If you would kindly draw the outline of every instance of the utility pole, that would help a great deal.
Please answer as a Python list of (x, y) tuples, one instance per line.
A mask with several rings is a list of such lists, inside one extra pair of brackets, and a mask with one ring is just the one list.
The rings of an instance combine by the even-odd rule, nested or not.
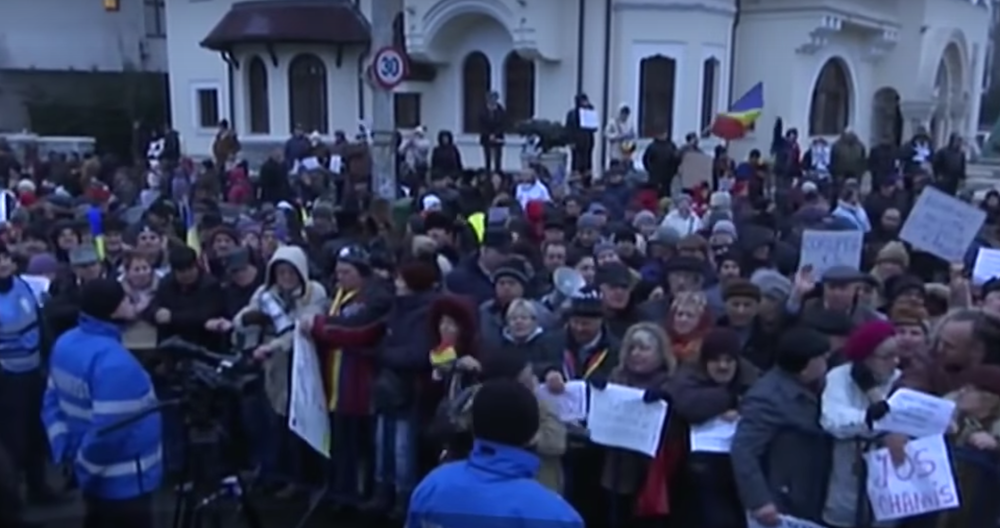
[[(372, 189), (375, 195), (393, 202), (397, 197), (396, 154), (393, 142), (394, 133), (396, 129), (394, 112), (393, 93), (391, 89), (377, 82), (378, 76), (375, 69), (382, 67), (377, 52), (394, 45), (394, 33), (393, 22), (399, 6), (398, 0), (372, 0), (370, 23), (372, 31), (372, 57), (374, 62), (368, 70), (369, 81), (372, 88), (372, 143), (371, 147), (372, 163)], [(405, 68), (404, 64), (397, 64), (400, 69)]]

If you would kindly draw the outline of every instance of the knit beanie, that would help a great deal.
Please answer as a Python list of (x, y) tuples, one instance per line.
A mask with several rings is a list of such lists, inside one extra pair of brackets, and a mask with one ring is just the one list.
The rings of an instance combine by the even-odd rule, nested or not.
[(787, 278), (776, 271), (765, 268), (760, 268), (751, 274), (750, 281), (759, 287), (762, 295), (772, 299), (783, 300), (790, 296), (792, 289), (792, 282)]
[(785, 332), (779, 340), (777, 348), (776, 365), (787, 372), (797, 374), (804, 370), (810, 361), (815, 358), (823, 355), (830, 351), (830, 343), (828, 337), (817, 331), (809, 328), (799, 327)]
[(101, 278), (87, 282), (82, 286), (80, 298), (81, 302), (80, 309), (82, 313), (99, 320), (111, 321), (114, 313), (124, 299), (126, 294), (122, 286), (116, 280)]
[(484, 383), (474, 397), (472, 408), (472, 430), (474, 438), (514, 447), (525, 447), (531, 442), (539, 430), (540, 422), (539, 404), (535, 396), (527, 387), (513, 380), (495, 380)]
[(865, 323), (853, 330), (847, 340), (842, 350), (843, 356), (848, 360), (854, 362), (863, 361), (872, 355), (878, 346), (895, 335), (896, 330), (892, 323), (882, 320), (874, 320)]
[(734, 329), (723, 327), (714, 327), (704, 337), (702, 341), (699, 359), (704, 363), (714, 361), (724, 357), (737, 358), (740, 354), (741, 348), (741, 342), (739, 334)]
[(530, 280), (529, 271), (525, 261), (519, 258), (509, 258), (501, 263), (492, 276), (492, 280), (494, 284), (501, 278), (506, 277), (513, 278), (523, 285), (527, 285)]
[(884, 246), (878, 252), (875, 259), (876, 264), (883, 263), (894, 263), (905, 269), (909, 267), (910, 257), (903, 243), (896, 241), (891, 241)]
[(57, 260), (51, 253), (41, 253), (32, 256), (29, 261), (25, 272), (30, 275), (40, 275), (53, 274), (59, 272), (59, 265)]

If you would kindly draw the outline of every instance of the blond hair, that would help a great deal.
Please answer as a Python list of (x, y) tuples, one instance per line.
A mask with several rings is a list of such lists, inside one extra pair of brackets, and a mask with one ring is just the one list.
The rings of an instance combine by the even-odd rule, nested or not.
[(525, 313), (534, 320), (538, 320), (538, 311), (535, 305), (531, 301), (521, 298), (513, 300), (507, 308), (505, 314), (505, 320), (509, 320), (514, 314), (521, 313)]
[(673, 353), (670, 341), (663, 329), (658, 325), (647, 322), (640, 322), (629, 327), (624, 335), (621, 346), (621, 359), (623, 363), (637, 343), (660, 351), (668, 371), (673, 373), (678, 363)]

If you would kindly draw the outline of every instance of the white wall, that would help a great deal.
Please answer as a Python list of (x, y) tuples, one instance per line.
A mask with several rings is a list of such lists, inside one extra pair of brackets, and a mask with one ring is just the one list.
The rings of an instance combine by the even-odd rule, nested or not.
[(100, 0), (1, 0), (0, 5), (0, 69), (72, 70), (113, 72), (131, 69), (143, 71), (162, 72), (166, 70), (165, 41), (163, 37), (152, 37), (153, 28), (147, 28), (146, 7), (143, 0), (122, 0), (119, 12), (107, 12)]

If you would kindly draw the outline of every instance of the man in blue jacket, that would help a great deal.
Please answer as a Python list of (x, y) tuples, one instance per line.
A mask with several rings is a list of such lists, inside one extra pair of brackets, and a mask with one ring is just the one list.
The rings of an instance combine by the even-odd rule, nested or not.
[(467, 459), (446, 464), (434, 470), (418, 485), (411, 498), (407, 526), (441, 528), (532, 526), (551, 528), (583, 528), (583, 519), (564, 499), (535, 480), (541, 462), (531, 448), (539, 429), (539, 406), (533, 393), (517, 381), (497, 380), (483, 384), (472, 403), (472, 427), (475, 438), (472, 451)]
[(0, 442), (10, 455), (18, 481), (23, 474), (32, 502), (46, 502), (57, 497), (45, 481), (45, 450), (38, 448), (43, 438), (39, 415), (44, 387), (41, 347), (41, 316), (36, 297), (28, 283), (16, 274), (16, 266), (5, 246), (0, 242), (0, 414), (3, 425), (0, 429)]
[(160, 484), (162, 472), (161, 419), (155, 411), (129, 424), (116, 427), (123, 419), (140, 414), (158, 404), (151, 381), (139, 362), (121, 345), (121, 322), (135, 317), (135, 309), (119, 283), (110, 279), (97, 279), (83, 285), (81, 293), (81, 313), (78, 325), (61, 336), (53, 346), (48, 384), (41, 413), (55, 461), (71, 463), (86, 504), (85, 527), (147, 528), (152, 525), (152, 493)]

